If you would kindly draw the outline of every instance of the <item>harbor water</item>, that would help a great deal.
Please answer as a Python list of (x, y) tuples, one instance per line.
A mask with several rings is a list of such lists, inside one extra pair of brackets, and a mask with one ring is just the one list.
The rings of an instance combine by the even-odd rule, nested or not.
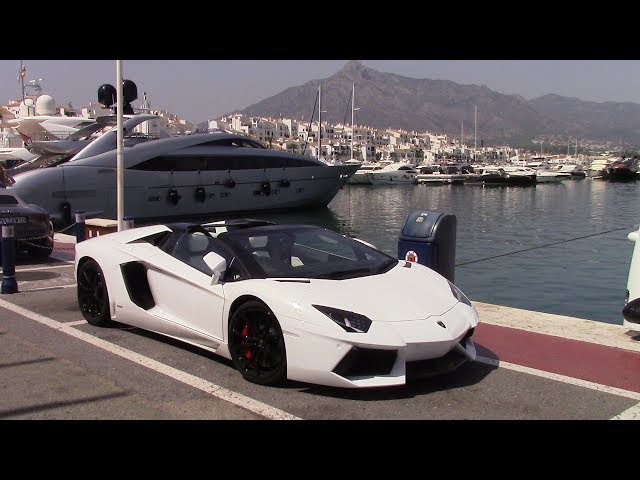
[(455, 282), (472, 300), (622, 325), (621, 311), (623, 307), (630, 261), (634, 243), (627, 239), (627, 234), (637, 229), (640, 222), (640, 182), (614, 183), (600, 180), (582, 179), (526, 187), (466, 185), (346, 185), (327, 207), (286, 213), (256, 214), (250, 216), (282, 223), (290, 222), (320, 225), (368, 241), (387, 253), (396, 257), (398, 239), (406, 218), (412, 211), (427, 210), (455, 215), (457, 224)]

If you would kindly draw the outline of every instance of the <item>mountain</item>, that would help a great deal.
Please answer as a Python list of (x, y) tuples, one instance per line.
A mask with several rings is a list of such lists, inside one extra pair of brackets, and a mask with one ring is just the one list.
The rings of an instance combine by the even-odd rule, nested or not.
[(632, 103), (608, 102), (599, 103), (588, 101), (583, 101), (577, 98), (563, 97), (552, 93), (532, 100), (529, 103), (532, 107), (543, 114), (553, 118), (562, 123), (565, 134), (575, 137), (617, 141), (621, 137), (628, 141), (632, 140), (637, 145), (640, 141), (640, 105)]
[(603, 103), (587, 102), (572, 98), (548, 95), (529, 101), (518, 95), (506, 95), (491, 90), (483, 85), (463, 85), (446, 80), (417, 79), (371, 69), (356, 61), (349, 61), (343, 68), (329, 78), (312, 80), (302, 85), (290, 88), (245, 108), (240, 113), (252, 116), (279, 116), (308, 119), (317, 120), (317, 89), (322, 83), (322, 119), (333, 123), (350, 122), (351, 115), (350, 104), (352, 85), (356, 84), (356, 123), (381, 128), (400, 128), (408, 130), (442, 132), (458, 138), (463, 130), (467, 144), (474, 143), (474, 106), (477, 106), (477, 141), (483, 140), (487, 143), (507, 142), (525, 144), (538, 136), (554, 136), (558, 137), (577, 136), (584, 139), (617, 141), (619, 136), (640, 145), (640, 104), (607, 102)]

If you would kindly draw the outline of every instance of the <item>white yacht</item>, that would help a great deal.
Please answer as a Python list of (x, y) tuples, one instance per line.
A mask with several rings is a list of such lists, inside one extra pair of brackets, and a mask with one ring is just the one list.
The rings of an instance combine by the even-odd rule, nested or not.
[(33, 98), (26, 98), (20, 102), (14, 101), (11, 105), (11, 111), (8, 106), (0, 106), (0, 144), (0, 161), (8, 168), (33, 160), (38, 157), (39, 153), (31, 151), (26, 143), (36, 140), (52, 141), (67, 137), (82, 128), (95, 123), (95, 119), (75, 116), (67, 116), (56, 114), (55, 100), (50, 95), (41, 95)]
[(586, 178), (586, 173), (584, 169), (580, 165), (576, 164), (559, 164), (556, 171), (563, 174), (568, 174), (570, 179), (582, 179)]
[(14, 113), (10, 112), (7, 107), (2, 107), (2, 121), (0, 128), (13, 129), (19, 133), (23, 140), (52, 140), (63, 139), (82, 128), (95, 123), (96, 119), (80, 116), (67, 116), (56, 113), (56, 103), (54, 98), (47, 94), (38, 96), (35, 100), (31, 98), (25, 98), (20, 104), (20, 111), (27, 114)]
[(608, 170), (611, 165), (620, 158), (614, 158), (610, 156), (600, 156), (592, 160), (589, 166), (587, 173), (587, 177), (594, 179), (600, 179), (607, 180), (609, 176)]
[(10, 168), (16, 165), (35, 159), (38, 155), (30, 152), (30, 151), (23, 147), (17, 147), (13, 148), (0, 148), (0, 163), (4, 164), (5, 168)]
[[(124, 214), (142, 220), (172, 217), (205, 216), (308, 207), (326, 206), (358, 168), (356, 164), (329, 166), (312, 157), (268, 149), (262, 144), (246, 136), (220, 131), (216, 132), (172, 137), (139, 143), (124, 148), (122, 158)], [(74, 211), (84, 210), (87, 218), (96, 217), (115, 219), (117, 215), (116, 148), (116, 128), (96, 139), (69, 160), (56, 165), (15, 174), (16, 184), (11, 188), (27, 202), (39, 205), (46, 209), (56, 223), (69, 224)], [(158, 116), (140, 114), (124, 122), (125, 133), (130, 132), (140, 123)]]
[(502, 168), (506, 171), (505, 172), (511, 175), (526, 176), (535, 179), (536, 174), (536, 170), (530, 167), (524, 166), (512, 166), (506, 165)]
[(382, 184), (416, 184), (418, 172), (413, 164), (396, 162), (398, 163), (392, 163), (379, 170), (366, 173), (373, 185)]
[(371, 180), (368, 175), (368, 173), (375, 172), (383, 169), (385, 164), (377, 162), (370, 162), (361, 164), (358, 170), (350, 178), (348, 182), (350, 184), (372, 184)]
[(543, 169), (536, 169), (536, 183), (559, 183), (570, 178), (572, 174), (563, 172), (551, 170)]
[(468, 180), (476, 179), (479, 175), (471, 173), (474, 169), (466, 164), (463, 168), (459, 165), (423, 165), (418, 168), (419, 173), (416, 177), (418, 183), (428, 185), (453, 184), (461, 184)]
[(536, 184), (535, 171), (526, 167), (503, 166), (497, 165), (484, 165), (482, 166), (474, 166), (474, 170), (479, 174), (478, 181), (485, 185), (508, 185), (527, 186)]

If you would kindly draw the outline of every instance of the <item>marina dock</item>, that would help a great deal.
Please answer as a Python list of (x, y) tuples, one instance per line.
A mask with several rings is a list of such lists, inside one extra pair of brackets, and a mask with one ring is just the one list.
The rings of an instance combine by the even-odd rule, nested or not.
[(459, 419), (522, 420), (640, 420), (640, 333), (620, 325), (476, 302), (481, 321), (474, 335), (479, 358), (450, 374), (411, 382), (399, 388), (354, 391), (288, 382), (281, 389), (246, 383), (229, 362), (214, 355), (132, 327), (95, 328), (85, 322), (77, 306), (73, 262), (75, 238), (57, 234), (53, 255), (45, 261), (20, 260), (15, 269), (20, 292), (0, 295), (0, 389), (0, 419), (167, 419), (195, 420), (292, 419), (319, 420), (455, 420)]

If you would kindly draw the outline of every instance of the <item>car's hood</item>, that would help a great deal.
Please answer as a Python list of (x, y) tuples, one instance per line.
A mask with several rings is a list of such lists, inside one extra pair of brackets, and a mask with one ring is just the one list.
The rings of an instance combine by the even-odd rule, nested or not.
[(311, 279), (309, 283), (276, 281), (281, 285), (280, 291), (289, 299), (299, 305), (321, 305), (350, 311), (362, 314), (375, 321), (391, 322), (424, 319), (433, 315), (442, 315), (453, 307), (458, 301), (453, 295), (446, 279), (432, 270), (419, 264), (411, 264), (411, 268), (404, 267), (405, 262), (399, 262), (399, 264), (386, 273), (351, 279), (337, 280)]

